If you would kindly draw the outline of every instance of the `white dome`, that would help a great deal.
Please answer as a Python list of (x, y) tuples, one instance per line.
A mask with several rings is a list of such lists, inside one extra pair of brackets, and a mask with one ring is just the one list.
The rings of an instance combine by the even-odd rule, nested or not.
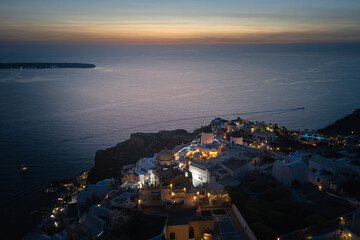
[(159, 152), (156, 158), (156, 164), (164, 166), (169, 166), (174, 164), (175, 163), (175, 159), (173, 151), (165, 149)]

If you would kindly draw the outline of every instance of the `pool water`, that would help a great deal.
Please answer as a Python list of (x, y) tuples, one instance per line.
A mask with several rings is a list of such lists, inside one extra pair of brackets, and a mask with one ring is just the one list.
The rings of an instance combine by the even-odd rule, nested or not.
[(320, 140), (325, 140), (326, 138), (318, 136), (310, 135), (306, 134), (304, 135), (300, 135), (303, 137), (310, 138), (314, 138)]

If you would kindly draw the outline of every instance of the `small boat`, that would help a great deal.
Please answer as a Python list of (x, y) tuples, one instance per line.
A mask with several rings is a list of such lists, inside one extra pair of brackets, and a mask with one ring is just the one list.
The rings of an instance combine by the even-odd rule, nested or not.
[(24, 174), (28, 173), (29, 169), (28, 167), (23, 164), (22, 163), (20, 170), (20, 175), (24, 175)]

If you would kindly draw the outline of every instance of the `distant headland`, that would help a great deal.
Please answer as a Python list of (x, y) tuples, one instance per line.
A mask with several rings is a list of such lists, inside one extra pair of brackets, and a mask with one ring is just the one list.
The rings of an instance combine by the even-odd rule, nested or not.
[(0, 69), (40, 69), (59, 68), (93, 68), (97, 67), (93, 64), (83, 63), (37, 63), (33, 62), (35, 63), (0, 63)]

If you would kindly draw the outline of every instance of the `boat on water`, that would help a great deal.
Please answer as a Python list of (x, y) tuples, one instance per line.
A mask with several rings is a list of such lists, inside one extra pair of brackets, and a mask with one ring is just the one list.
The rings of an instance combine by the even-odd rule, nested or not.
[(20, 170), (20, 175), (23, 175), (29, 172), (29, 169), (26, 165), (22, 164)]

